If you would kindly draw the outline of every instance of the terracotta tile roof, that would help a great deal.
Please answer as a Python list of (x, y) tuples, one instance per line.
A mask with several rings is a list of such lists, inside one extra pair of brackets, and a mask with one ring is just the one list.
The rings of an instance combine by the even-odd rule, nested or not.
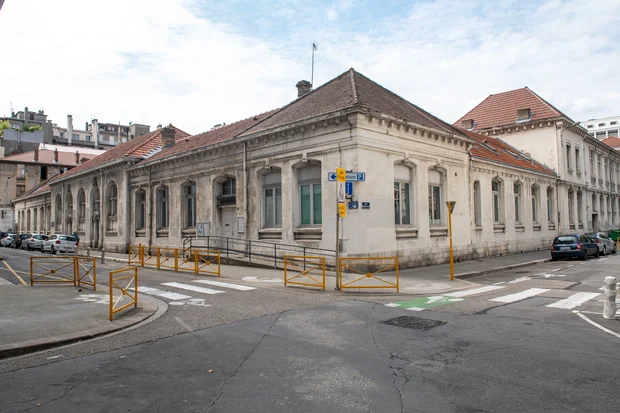
[(354, 107), (364, 108), (368, 110), (389, 115), (395, 118), (411, 122), (450, 133), (462, 135), (462, 132), (381, 86), (351, 68), (332, 80), (281, 108), (273, 110), (206, 132), (193, 136), (188, 139), (162, 151), (149, 158), (144, 164), (176, 155), (200, 149), (216, 143), (261, 132)]
[(618, 137), (610, 137), (600, 141), (603, 143), (615, 149), (620, 149), (620, 138)]
[(471, 156), (474, 158), (495, 162), (509, 166), (519, 168), (552, 176), (557, 176), (554, 171), (524, 154), (522, 152), (498, 138), (494, 138), (469, 131), (461, 129), (468, 137), (475, 141), (474, 146), (470, 151)]
[[(77, 165), (75, 161), (75, 152), (70, 152), (58, 151), (58, 163), (54, 162), (54, 151), (45, 149), (39, 149), (39, 162), (34, 162), (34, 151), (31, 151), (0, 158), (0, 161), (7, 162), (11, 162), (23, 164), (30, 164), (35, 163), (43, 165), (54, 165), (64, 167), (74, 167)], [(79, 153), (79, 160), (85, 159), (89, 160), (97, 156), (97, 155)], [(77, 149), (78, 153), (79, 149)]]
[[(108, 150), (102, 154), (68, 171), (62, 175), (62, 179), (68, 176), (94, 169), (98, 167), (113, 161), (128, 157), (139, 157), (146, 158), (160, 150), (162, 146), (162, 138), (161, 133), (162, 129), (158, 129), (147, 134), (138, 137)], [(167, 126), (174, 129), (175, 133), (175, 141), (178, 142), (191, 136), (172, 125)]]
[(276, 111), (267, 112), (233, 123), (202, 133), (190, 137), (186, 140), (178, 141), (172, 146), (157, 153), (148, 159), (147, 163), (168, 157), (198, 149), (227, 140), (233, 139), (249, 128), (265, 119)]
[(351, 68), (337, 77), (307, 94), (299, 98), (277, 111), (264, 121), (246, 131), (243, 135), (247, 135), (275, 128), (299, 121), (354, 107), (365, 108), (375, 112), (390, 115), (398, 119), (416, 123), (426, 127), (438, 129), (451, 133), (460, 133), (450, 125), (433, 116)]
[(518, 110), (528, 108), (533, 112), (531, 120), (535, 121), (552, 118), (562, 117), (572, 121), (571, 119), (528, 88), (528, 87), (490, 95), (479, 104), (459, 119), (453, 125), (456, 127), (462, 127), (462, 121), (472, 119), (475, 121), (473, 131), (479, 131), (494, 127), (512, 125), (516, 123), (517, 115)]

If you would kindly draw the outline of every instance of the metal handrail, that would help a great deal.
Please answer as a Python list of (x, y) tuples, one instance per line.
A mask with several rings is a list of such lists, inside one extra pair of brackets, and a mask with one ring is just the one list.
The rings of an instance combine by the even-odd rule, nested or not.
[(253, 240), (220, 236), (206, 236), (204, 237), (189, 237), (183, 240), (183, 249), (203, 249), (220, 251), (222, 258), (230, 258), (231, 256), (247, 258), (250, 264), (252, 260), (261, 259), (264, 261), (273, 262), (274, 269), (278, 267), (278, 263), (284, 263), (284, 255), (312, 256), (317, 256), (324, 257), (328, 260), (332, 258), (332, 262), (327, 261), (327, 268), (335, 269), (335, 251), (327, 249), (271, 242), (259, 240)]

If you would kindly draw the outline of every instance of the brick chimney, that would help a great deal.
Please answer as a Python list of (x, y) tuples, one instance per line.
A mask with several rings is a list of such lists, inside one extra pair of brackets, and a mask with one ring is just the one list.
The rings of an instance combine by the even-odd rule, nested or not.
[(58, 152), (57, 147), (54, 151), (54, 162), (57, 163), (58, 163)]
[(80, 162), (79, 153), (80, 152), (76, 151), (75, 156), (75, 164), (78, 165), (79, 165)]
[(71, 114), (67, 115), (67, 130), (68, 146), (71, 146), (72, 144), (73, 132), (73, 119)]
[(312, 90), (312, 84), (309, 82), (305, 80), (300, 80), (296, 85), (296, 86), (298, 90), (298, 98), (301, 97), (306, 94), (310, 93)]
[(175, 141), (175, 132), (174, 128), (170, 125), (166, 127), (163, 127), (161, 130), (162, 142), (162, 146), (165, 148), (174, 145)]
[(37, 144), (34, 149), (34, 162), (39, 162), (39, 145)]

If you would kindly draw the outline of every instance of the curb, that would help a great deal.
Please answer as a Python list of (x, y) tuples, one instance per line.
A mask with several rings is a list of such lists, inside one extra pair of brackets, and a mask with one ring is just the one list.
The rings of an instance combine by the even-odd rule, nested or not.
[(544, 258), (546, 259), (541, 259), (525, 262), (503, 266), (490, 268), (490, 269), (479, 271), (473, 271), (455, 274), (455, 278), (464, 279), (472, 278), (478, 276), (486, 275), (487, 274), (504, 270), (509, 270), (517, 268), (535, 265), (550, 262), (552, 258)]
[[(54, 348), (70, 344), (87, 341), (93, 339), (109, 335), (150, 323), (160, 317), (167, 311), (168, 307), (164, 301), (149, 296), (143, 295), (140, 299), (141, 304), (138, 308), (137, 314), (132, 314), (136, 310), (129, 310), (124, 317), (117, 320), (123, 323), (110, 328), (109, 325), (95, 329), (85, 330), (56, 337), (49, 339), (41, 339), (31, 340), (23, 342), (0, 346), (0, 360), (11, 358)], [(149, 316), (144, 317), (143, 311), (150, 311)]]

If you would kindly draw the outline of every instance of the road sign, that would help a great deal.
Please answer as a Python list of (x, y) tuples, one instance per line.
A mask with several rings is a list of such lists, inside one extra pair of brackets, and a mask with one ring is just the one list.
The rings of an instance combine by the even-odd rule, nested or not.
[(358, 209), (359, 207), (359, 202), (357, 201), (349, 201), (348, 204), (348, 209)]
[(353, 182), (346, 182), (345, 185), (346, 191), (346, 195), (348, 196), (353, 195)]
[(337, 168), (336, 171), (336, 177), (338, 182), (345, 182), (346, 180), (346, 171), (342, 168)]
[(337, 183), (338, 191), (338, 203), (345, 203), (345, 192), (346, 194), (345, 187), (345, 182), (339, 182)]
[(338, 206), (338, 210), (340, 218), (346, 218), (347, 211), (346, 206), (347, 205), (343, 203), (339, 203)]
[(370, 202), (362, 202), (362, 209), (370, 209)]
[[(364, 172), (346, 172), (346, 181), (355, 182), (365, 182), (366, 180), (366, 173)], [(335, 172), (329, 172), (328, 175), (328, 181), (337, 181), (337, 173)]]

